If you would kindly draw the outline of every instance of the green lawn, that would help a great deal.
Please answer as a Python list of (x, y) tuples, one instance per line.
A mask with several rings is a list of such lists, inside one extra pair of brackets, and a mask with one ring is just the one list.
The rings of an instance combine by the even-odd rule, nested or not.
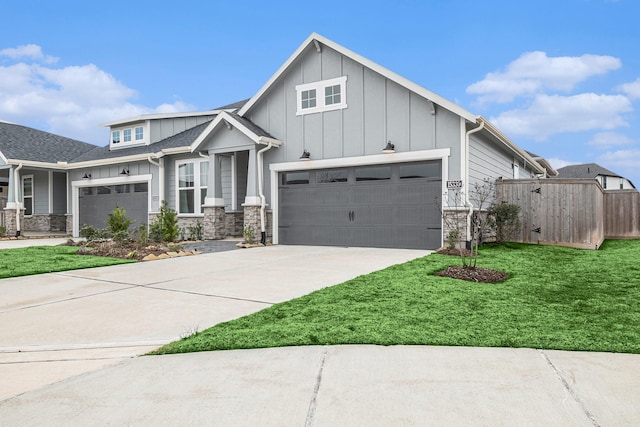
[(133, 262), (133, 261), (106, 257), (82, 255), (75, 255), (79, 248), (70, 246), (37, 246), (33, 247), (0, 250), (0, 278), (5, 278), (37, 274), (112, 265)]
[(254, 314), (216, 326), (160, 348), (155, 354), (231, 349), (310, 345), (362, 344), (397, 345), (439, 345), (528, 348), (640, 353), (640, 240), (606, 241), (598, 251), (520, 244), (491, 245), (481, 248), (477, 266), (498, 269), (510, 273), (510, 278), (499, 284), (480, 284), (433, 276), (446, 266), (459, 264), (459, 259), (435, 254), (357, 278), (266, 309)]

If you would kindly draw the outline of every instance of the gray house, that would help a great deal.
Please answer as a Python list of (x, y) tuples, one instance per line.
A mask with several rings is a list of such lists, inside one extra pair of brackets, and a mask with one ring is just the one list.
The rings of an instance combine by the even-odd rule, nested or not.
[[(71, 157), (49, 156), (47, 161), (20, 164), (20, 159), (4, 160), (9, 188), (19, 183), (8, 195), (7, 216), (27, 217), (49, 213), (34, 201), (34, 210), (25, 210), (30, 189), (21, 179), (31, 170), (41, 171), (30, 184), (37, 188), (55, 188), (64, 181), (66, 191), (53, 192), (50, 198), (56, 206), (64, 201), (67, 231), (76, 237), (82, 224), (101, 226), (116, 203), (141, 225), (154, 219), (163, 200), (178, 213), (181, 227), (202, 223), (205, 238), (214, 239), (241, 234), (244, 227), (252, 227), (258, 237), (279, 244), (359, 246), (436, 249), (442, 245), (445, 233), (440, 206), (447, 213), (464, 208), (453, 204), (449, 192), (462, 189), (461, 205), (472, 206), (468, 189), (484, 179), (545, 177), (556, 173), (544, 162), (519, 148), (487, 120), (317, 34), (311, 34), (250, 100), (203, 112), (138, 116), (106, 123), (111, 132), (109, 146), (88, 149), (81, 143)], [(15, 221), (7, 220), (7, 233), (15, 233)], [(4, 141), (0, 138), (0, 151), (4, 152)], [(39, 198), (39, 190), (30, 197)]]

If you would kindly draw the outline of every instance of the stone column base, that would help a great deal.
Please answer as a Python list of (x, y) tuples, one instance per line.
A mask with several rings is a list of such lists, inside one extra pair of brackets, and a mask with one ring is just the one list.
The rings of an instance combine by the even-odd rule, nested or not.
[(203, 233), (203, 239), (223, 239), (226, 235), (226, 221), (225, 208), (221, 206), (210, 207), (206, 206), (204, 208)]
[[(252, 227), (253, 229), (254, 242), (260, 242), (261, 238), (260, 206), (250, 205), (251, 206), (244, 205), (244, 228)], [(272, 212), (267, 210), (265, 212), (265, 228), (267, 241), (270, 241), (272, 236)]]
[[(17, 229), (16, 218), (16, 210), (12, 208), (4, 209), (5, 216), (5, 220), (6, 236), (16, 236)], [(21, 230), (24, 230), (24, 209), (20, 209), (19, 217), (20, 217)]]

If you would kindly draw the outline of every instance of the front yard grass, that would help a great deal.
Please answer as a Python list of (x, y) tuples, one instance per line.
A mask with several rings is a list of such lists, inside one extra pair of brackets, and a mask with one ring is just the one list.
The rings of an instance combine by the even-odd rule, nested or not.
[(480, 248), (478, 266), (504, 271), (511, 275), (505, 282), (494, 284), (473, 283), (432, 275), (448, 266), (459, 264), (459, 258), (434, 254), (357, 278), (266, 309), (248, 316), (218, 325), (160, 348), (153, 354), (288, 346), (354, 344), (479, 346), (486, 347), (519, 347), (565, 350), (640, 353), (640, 240), (606, 241), (598, 251), (520, 244), (492, 245)]
[(97, 256), (75, 255), (79, 248), (71, 246), (36, 246), (34, 247), (7, 249), (0, 250), (0, 278), (5, 278), (53, 272), (57, 272), (71, 270), (89, 268), (133, 262), (135, 261)]

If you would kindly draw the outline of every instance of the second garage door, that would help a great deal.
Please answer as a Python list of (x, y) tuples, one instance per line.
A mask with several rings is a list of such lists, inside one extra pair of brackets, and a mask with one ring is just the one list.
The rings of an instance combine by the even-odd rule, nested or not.
[(289, 244), (377, 247), (423, 249), (435, 249), (441, 246), (441, 215), (438, 207), (442, 190), (440, 161), (421, 162), (280, 173), (279, 177), (278, 230), (280, 244)]
[(79, 189), (79, 223), (80, 227), (86, 224), (98, 228), (106, 228), (108, 216), (117, 206), (125, 210), (128, 218), (133, 221), (133, 226), (137, 227), (141, 224), (148, 224), (148, 183), (136, 183), (131, 184), (85, 187)]

